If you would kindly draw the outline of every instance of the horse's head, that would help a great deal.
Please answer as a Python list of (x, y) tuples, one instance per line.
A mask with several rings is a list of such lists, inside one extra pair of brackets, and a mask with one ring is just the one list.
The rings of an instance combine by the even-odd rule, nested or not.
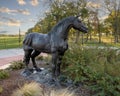
[(75, 18), (73, 22), (73, 28), (83, 32), (86, 33), (88, 32), (88, 28), (84, 25), (80, 19), (80, 17), (78, 16), (76, 17)]

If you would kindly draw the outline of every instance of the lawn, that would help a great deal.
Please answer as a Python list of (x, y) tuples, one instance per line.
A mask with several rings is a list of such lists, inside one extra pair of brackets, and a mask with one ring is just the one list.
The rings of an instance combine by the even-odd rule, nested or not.
[(0, 49), (4, 49), (17, 48), (22, 47), (22, 44), (23, 36), (21, 36), (20, 41), (19, 43), (19, 36), (0, 36)]
[[(19, 43), (19, 36), (16, 36), (6, 35), (4, 36), (0, 36), (0, 49), (4, 49), (17, 48), (21, 48), (22, 47), (22, 43), (24, 36), (21, 36), (20, 41)], [(120, 43), (114, 44), (113, 37), (108, 36), (110, 37), (103, 36), (101, 40), (103, 42), (99, 43), (98, 42), (98, 37), (94, 36), (93, 36), (91, 40), (88, 40), (86, 43), (84, 38), (84, 45), (89, 46), (103, 46), (112, 47), (110, 46), (115, 47), (116, 47), (120, 48)], [(74, 42), (76, 37), (72, 38), (74, 39), (69, 39), (69, 43), (72, 42)], [(79, 43), (82, 42), (81, 38), (80, 36)]]

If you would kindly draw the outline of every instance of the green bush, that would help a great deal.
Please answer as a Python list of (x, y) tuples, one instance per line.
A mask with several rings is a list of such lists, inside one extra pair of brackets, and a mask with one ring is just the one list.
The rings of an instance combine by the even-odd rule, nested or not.
[(20, 61), (16, 61), (12, 62), (10, 66), (9, 65), (9, 69), (16, 70), (17, 70), (21, 69), (25, 67), (25, 64), (21, 61), (23, 60), (18, 60)]
[(5, 70), (0, 70), (0, 79), (5, 79), (9, 77), (9, 72)]
[(118, 77), (114, 77), (107, 74), (104, 75), (102, 74), (103, 75), (97, 74), (100, 75), (99, 79), (98, 77), (96, 81), (96, 79), (92, 79), (97, 82), (96, 83), (94, 82), (88, 86), (95, 92), (93, 94), (96, 96), (120, 96), (120, 78)]
[[(99, 96), (119, 96), (120, 92), (120, 74), (119, 76), (120, 70), (115, 70), (120, 67), (117, 66), (120, 66), (120, 59), (119, 54), (116, 54), (117, 50), (113, 50), (108, 48), (104, 49), (94, 48), (86, 48), (76, 45), (73, 46), (75, 47), (70, 47), (70, 48), (65, 54), (63, 59), (62, 70), (66, 76), (74, 81), (74, 83), (76, 83), (81, 82), (89, 87), (94, 91), (94, 95)], [(117, 65), (116, 63), (117, 61)]]

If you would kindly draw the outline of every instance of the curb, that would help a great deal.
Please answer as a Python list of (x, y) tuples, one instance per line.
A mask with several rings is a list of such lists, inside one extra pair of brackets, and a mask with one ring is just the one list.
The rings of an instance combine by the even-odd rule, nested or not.
[(6, 64), (2, 66), (0, 66), (0, 70), (8, 68), (11, 64), (9, 63), (7, 64)]

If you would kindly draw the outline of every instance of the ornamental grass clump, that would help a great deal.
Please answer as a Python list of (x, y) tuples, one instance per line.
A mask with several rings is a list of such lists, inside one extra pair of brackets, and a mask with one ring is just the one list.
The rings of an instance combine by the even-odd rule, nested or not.
[(67, 89), (56, 90), (58, 91), (52, 90), (50, 93), (50, 94), (44, 96), (76, 96), (74, 92), (73, 91), (71, 92), (66, 88)]
[(13, 92), (12, 96), (42, 96), (41, 93), (42, 95), (42, 90), (43, 90), (39, 85), (38, 83), (32, 82), (31, 83), (23, 85), (23, 86)]
[(3, 89), (1, 85), (0, 88), (0, 95), (3, 91)]
[(75, 96), (74, 92), (71, 92), (67, 89), (53, 90), (48, 90), (46, 91), (42, 86), (41, 88), (40, 84), (33, 82), (32, 83), (26, 84), (21, 87), (13, 92), (12, 96)]

